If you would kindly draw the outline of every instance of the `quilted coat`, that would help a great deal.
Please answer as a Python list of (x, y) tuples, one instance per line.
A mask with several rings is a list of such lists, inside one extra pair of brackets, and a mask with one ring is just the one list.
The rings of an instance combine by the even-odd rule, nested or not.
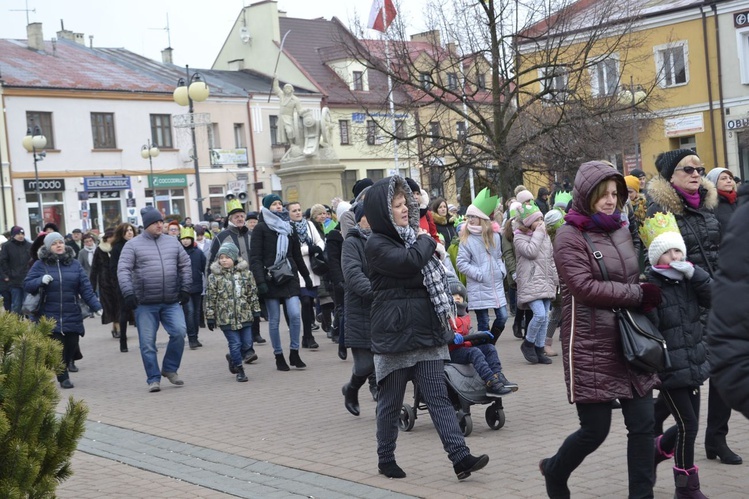
[[(666, 179), (660, 177), (655, 177), (649, 182), (647, 191), (649, 199), (647, 216), (651, 217), (656, 212), (668, 212), (673, 213), (686, 246), (688, 260), (711, 273), (717, 269), (718, 255), (721, 238), (721, 230), (719, 220), (712, 211), (718, 206), (718, 196), (716, 187), (708, 180), (703, 177), (699, 190), (701, 200), (698, 210), (690, 207)], [(704, 253), (700, 248), (700, 242)]]
[[(640, 307), (643, 294), (638, 283), (639, 266), (628, 228), (623, 227), (610, 232), (588, 232), (597, 250), (601, 252), (610, 280), (604, 280), (599, 267), (581, 231), (568, 223), (558, 229), (554, 242), (554, 256), (561, 283), (563, 299), (561, 338), (565, 376), (570, 404), (612, 401), (617, 398), (632, 399), (635, 391), (642, 396), (658, 385), (657, 374), (646, 374), (631, 368), (624, 358), (614, 307)], [(589, 201), (593, 188), (602, 181), (612, 179), (616, 181), (620, 199), (626, 199), (627, 191), (623, 176), (606, 163), (590, 162), (581, 165), (575, 178), (572, 209), (590, 217)]]
[(192, 271), (190, 259), (180, 242), (174, 237), (161, 235), (155, 237), (145, 230), (143, 233), (130, 240), (124, 245), (118, 261), (117, 276), (123, 297), (135, 294), (139, 304), (177, 304), (180, 291), (190, 292), (192, 281)]
[(487, 250), (482, 237), (478, 235), (470, 234), (466, 240), (461, 242), (458, 249), (457, 262), (458, 270), (466, 276), (466, 284), (469, 310), (480, 310), (500, 308), (506, 306), (506, 300), (503, 281), (507, 272), (502, 257), (502, 248), (499, 234), (494, 233), (494, 246)]
[[(408, 249), (395, 228), (391, 212), (392, 194), (396, 181), (407, 187), (404, 178), (395, 176), (382, 179), (371, 186), (364, 202), (365, 213), (373, 231), (366, 244), (365, 251), (373, 293), (371, 314), (372, 351), (379, 354), (402, 353), (424, 348), (444, 346), (455, 337), (452, 332), (442, 327), (424, 283), (422, 271), (436, 250), (436, 241), (427, 235), (420, 235)], [(418, 231), (419, 225), (419, 209), (412, 197), (409, 201), (409, 222), (411, 227)]]
[(712, 380), (727, 403), (733, 408), (742, 412), (745, 417), (749, 418), (749, 341), (749, 309), (744, 298), (749, 295), (749, 204), (749, 185), (744, 185), (739, 190), (739, 207), (726, 228), (721, 248), (719, 269), (713, 282), (712, 293), (712, 308), (709, 321), (707, 338)]
[(365, 255), (366, 240), (358, 227), (352, 227), (344, 240), (342, 250), (341, 265), (345, 282), (344, 314), (345, 336), (345, 345), (349, 348), (358, 348), (371, 349), (371, 320), (370, 315), (373, 296), (371, 284), (369, 278), (369, 270)]
[(556, 291), (559, 281), (553, 256), (553, 248), (551, 240), (545, 230), (535, 230), (529, 234), (519, 230), (515, 232), (513, 244), (515, 249), (517, 281), (517, 302), (519, 306), (526, 304), (539, 299), (553, 299), (556, 295)]
[(261, 310), (259, 302), (256, 283), (247, 263), (243, 258), (239, 257), (235, 266), (229, 269), (222, 268), (217, 260), (209, 266), (210, 270), (205, 299), (205, 317), (207, 321), (213, 321), (223, 330), (236, 331), (253, 324), (254, 316), (259, 316)]
[(83, 317), (78, 302), (79, 296), (94, 311), (100, 311), (102, 307), (93, 290), (89, 278), (78, 261), (72, 248), (66, 245), (64, 254), (58, 255), (52, 253), (46, 247), (42, 246), (39, 251), (39, 258), (28, 272), (24, 282), (24, 290), (28, 293), (36, 294), (42, 285), (42, 277), (48, 274), (54, 279), (46, 285), (42, 315), (56, 321), (53, 332), (67, 334), (71, 333), (84, 335)]

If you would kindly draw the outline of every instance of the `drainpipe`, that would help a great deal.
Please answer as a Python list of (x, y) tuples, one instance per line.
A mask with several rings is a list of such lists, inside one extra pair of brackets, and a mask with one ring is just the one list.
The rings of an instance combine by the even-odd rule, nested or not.
[(254, 184), (253, 188), (255, 200), (255, 211), (259, 213), (260, 209), (259, 199), (256, 186), (258, 182), (257, 167), (254, 144), (254, 133), (251, 109), (252, 94), (248, 94), (247, 107), (249, 129), (251, 158), (253, 167), (253, 172)]
[(721, 166), (728, 167), (728, 153), (726, 133), (724, 126), (725, 112), (725, 108), (723, 92), (722, 67), (722, 60), (720, 38), (720, 31), (716, 4), (712, 2), (711, 7), (715, 23), (715, 37), (717, 54), (718, 74), (718, 87), (721, 117), (722, 137), (722, 144), (725, 164), (721, 165)]
[(711, 133), (711, 138), (713, 154), (713, 167), (718, 166), (718, 156), (716, 148), (716, 139), (714, 114), (711, 78), (710, 62), (707, 32), (706, 15), (702, 5), (700, 7), (702, 22), (703, 40), (704, 44), (706, 71), (706, 77), (708, 94), (709, 114)]
[[(2, 231), (4, 232), (8, 230), (8, 207), (6, 204), (6, 188), (4, 178), (5, 169), (3, 167), (2, 157), (0, 154), (0, 195), (2, 206), (3, 218)], [(4, 135), (0, 140), (4, 139), (8, 150), (8, 164), (9, 180), (10, 178), (10, 145), (8, 139), (8, 131), (6, 126)], [(0, 95), (2, 104), (0, 106), (0, 118), (5, 124), (5, 107), (4, 96)], [(2, 80), (0, 80), (0, 87), (2, 87)]]

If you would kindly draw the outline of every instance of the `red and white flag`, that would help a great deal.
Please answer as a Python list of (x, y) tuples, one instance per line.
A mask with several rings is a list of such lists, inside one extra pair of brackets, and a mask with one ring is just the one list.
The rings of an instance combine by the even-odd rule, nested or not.
[(368, 23), (368, 28), (376, 30), (384, 33), (392, 23), (396, 16), (397, 12), (392, 0), (373, 0)]

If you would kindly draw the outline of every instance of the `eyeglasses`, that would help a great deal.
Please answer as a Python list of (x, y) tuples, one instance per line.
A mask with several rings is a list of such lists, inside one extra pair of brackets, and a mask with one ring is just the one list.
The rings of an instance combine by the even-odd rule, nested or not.
[(706, 168), (702, 167), (684, 166), (686, 167), (680, 167), (675, 169), (675, 171), (681, 170), (682, 171), (689, 175), (693, 174), (696, 170), (700, 175), (705, 175), (705, 169)]

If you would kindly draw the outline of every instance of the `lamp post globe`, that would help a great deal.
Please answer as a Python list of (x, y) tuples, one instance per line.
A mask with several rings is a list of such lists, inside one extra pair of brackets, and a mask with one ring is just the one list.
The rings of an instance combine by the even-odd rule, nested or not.
[[(42, 160), (45, 154), (41, 150), (43, 150), (47, 143), (47, 139), (43, 134), (41, 128), (38, 126), (28, 127), (26, 134), (22, 140), (22, 145), (27, 151), (32, 153), (34, 166), (35, 180), (35, 191), (37, 196), (38, 210), (38, 232), (41, 233), (44, 223), (44, 215), (42, 195), (40, 187), (38, 168), (38, 162)], [(37, 154), (37, 151), (42, 152), (41, 154)]]
[(147, 143), (141, 147), (140, 153), (142, 158), (149, 160), (150, 173), (149, 178), (149, 186), (152, 190), (152, 199), (153, 207), (157, 208), (156, 204), (156, 200), (155, 187), (153, 181), (153, 165), (152, 158), (159, 156), (160, 151), (156, 144), (152, 144), (148, 139)]

